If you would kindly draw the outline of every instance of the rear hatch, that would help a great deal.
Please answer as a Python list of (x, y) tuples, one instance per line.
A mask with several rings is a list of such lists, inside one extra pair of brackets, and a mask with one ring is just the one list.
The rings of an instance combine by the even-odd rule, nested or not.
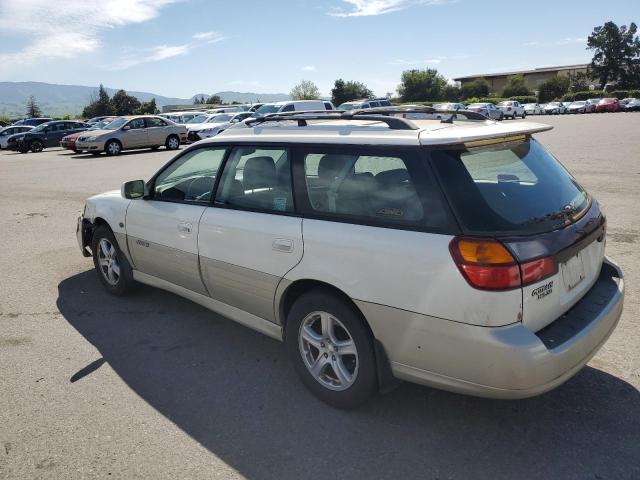
[(496, 239), (507, 248), (520, 268), (521, 278), (523, 324), (535, 332), (545, 327), (571, 308), (596, 282), (603, 262), (606, 224), (597, 202), (591, 198), (563, 166), (536, 141), (523, 135), (508, 141), (474, 142), (482, 146), (464, 145), (433, 150), (431, 157), (436, 171), (457, 218), (464, 236)]

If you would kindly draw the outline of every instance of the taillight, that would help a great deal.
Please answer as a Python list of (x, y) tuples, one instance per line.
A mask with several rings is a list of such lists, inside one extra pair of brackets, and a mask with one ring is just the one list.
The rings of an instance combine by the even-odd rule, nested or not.
[(450, 244), (449, 249), (456, 264), (464, 277), (472, 287), (487, 290), (507, 290), (521, 287), (541, 280), (556, 273), (556, 266), (551, 256), (519, 264), (510, 252), (499, 241), (492, 239), (457, 237)]

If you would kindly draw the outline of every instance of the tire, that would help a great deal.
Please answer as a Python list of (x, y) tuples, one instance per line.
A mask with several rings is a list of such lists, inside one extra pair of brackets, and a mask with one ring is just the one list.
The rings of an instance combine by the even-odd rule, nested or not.
[(150, 150), (154, 150), (154, 151), (159, 149), (161, 147), (159, 146), (156, 145), (156, 146), (149, 147), (152, 149)]
[(30, 151), (34, 153), (38, 153), (42, 152), (44, 148), (44, 144), (39, 140), (34, 140), (30, 143), (29, 148)]
[(523, 111), (521, 118), (524, 119), (525, 119), (527, 115), (526, 111)]
[(73, 148), (73, 152), (77, 154), (80, 154), (81, 152), (80, 150), (74, 149)]
[(165, 147), (169, 150), (175, 150), (179, 149), (180, 145), (180, 140), (178, 136), (174, 135), (169, 135), (171, 136), (168, 136), (165, 143)]
[(105, 145), (105, 153), (109, 156), (116, 156), (120, 154), (122, 150), (122, 146), (120, 142), (117, 140), (109, 140)]
[(135, 288), (136, 284), (133, 278), (132, 269), (125, 256), (120, 249), (112, 232), (107, 226), (99, 226), (94, 230), (91, 246), (93, 254), (94, 267), (101, 282), (108, 292), (117, 296), (122, 296), (128, 294)]
[[(329, 291), (321, 290), (314, 290), (304, 294), (295, 301), (288, 315), (285, 330), (285, 341), (287, 350), (297, 372), (305, 386), (319, 399), (335, 408), (352, 409), (361, 405), (375, 394), (377, 382), (377, 370), (372, 338), (363, 318), (351, 304)], [(311, 370), (322, 361), (315, 375)], [(354, 352), (340, 354), (340, 348), (344, 352)]]
[(24, 154), (25, 154), (29, 152), (29, 147), (27, 146), (20, 146), (18, 149), (19, 153)]

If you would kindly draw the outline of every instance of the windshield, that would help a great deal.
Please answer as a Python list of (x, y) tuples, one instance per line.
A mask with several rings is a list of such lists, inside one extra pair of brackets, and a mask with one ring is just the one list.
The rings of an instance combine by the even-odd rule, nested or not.
[(472, 234), (505, 234), (526, 235), (546, 232), (560, 228), (570, 223), (590, 205), (589, 196), (564, 167), (535, 140), (528, 140), (468, 150), (436, 150), (433, 154), (434, 163), (460, 222)]
[(481, 103), (476, 103), (469, 105), (468, 109), (469, 108), (486, 108), (487, 106), (487, 104)]
[(338, 110), (341, 110), (348, 111), (360, 108), (361, 104), (357, 103), (351, 103), (347, 102), (342, 104), (337, 107)]
[(104, 126), (103, 128), (109, 130), (115, 130), (121, 127), (126, 123), (127, 119), (124, 117), (118, 117), (110, 123)]
[(48, 125), (48, 123), (43, 123), (30, 130), (30, 132), (40, 132), (44, 130)]
[(208, 117), (208, 115), (198, 115), (188, 121), (187, 124), (194, 124), (201, 123), (205, 122)]
[(577, 101), (572, 103), (571, 102), (571, 106), (582, 106), (586, 104), (586, 102), (584, 101)]
[(499, 106), (511, 106), (511, 102), (505, 101), (498, 103)]
[(264, 115), (270, 113), (275, 113), (279, 111), (280, 107), (281, 106), (275, 105), (270, 105), (266, 104), (257, 109), (254, 116), (259, 116)]
[(216, 115), (216, 116), (209, 119), (206, 123), (221, 123), (229, 121), (233, 116), (234, 115), (225, 114), (221, 114), (223, 115)]

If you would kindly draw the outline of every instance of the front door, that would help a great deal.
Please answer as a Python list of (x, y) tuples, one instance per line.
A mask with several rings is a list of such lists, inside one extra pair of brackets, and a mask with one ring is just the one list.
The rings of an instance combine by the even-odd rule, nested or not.
[(202, 294), (208, 294), (201, 280), (198, 262), (198, 228), (199, 222), (210, 201), (217, 173), (225, 153), (225, 147), (208, 147), (190, 151), (178, 157), (162, 171), (158, 174), (153, 182), (151, 198), (132, 201), (127, 209), (126, 222), (127, 241), (135, 269), (145, 273)]
[(168, 130), (169, 126), (167, 122), (162, 119), (155, 117), (146, 118), (147, 125), (148, 141), (150, 146), (160, 146), (164, 145), (169, 134)]
[(144, 118), (137, 118), (130, 121), (126, 126), (129, 126), (129, 130), (123, 131), (122, 142), (124, 148), (141, 148), (149, 145), (147, 129)]
[(279, 147), (253, 147), (243, 146), (234, 148), (231, 152), (225, 166), (213, 207), (207, 208), (201, 219), (198, 238), (202, 276), (211, 296), (215, 299), (270, 321), (275, 321), (274, 300), (276, 289), (283, 276), (301, 260), (303, 251), (302, 236), (302, 219), (295, 214), (292, 194), (290, 157), (287, 149)]

